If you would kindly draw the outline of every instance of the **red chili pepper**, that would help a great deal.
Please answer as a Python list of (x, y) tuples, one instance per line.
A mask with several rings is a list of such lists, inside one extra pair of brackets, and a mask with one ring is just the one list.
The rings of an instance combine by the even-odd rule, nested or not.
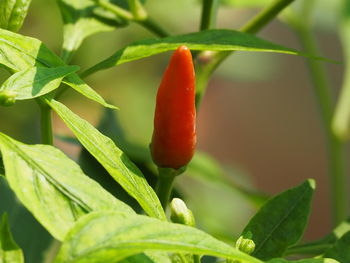
[(155, 163), (160, 167), (164, 167), (178, 169), (187, 164), (192, 158), (194, 154), (196, 142), (196, 126), (195, 122), (196, 118), (195, 99), (195, 76), (191, 53), (189, 49), (185, 46), (180, 46), (174, 53), (171, 58), (170, 62), (165, 72), (157, 94), (157, 98), (154, 121), (154, 128), (151, 146), (152, 157)]

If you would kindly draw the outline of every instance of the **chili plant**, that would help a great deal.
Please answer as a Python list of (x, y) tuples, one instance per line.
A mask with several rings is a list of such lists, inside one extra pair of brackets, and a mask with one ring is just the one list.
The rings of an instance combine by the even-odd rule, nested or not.
[[(0, 172), (1, 176), (0, 209), (3, 214), (0, 226), (0, 262), (9, 263), (36, 262), (75, 263), (126, 262), (184, 262), (194, 263), (203, 262), (280, 263), (298, 261), (308, 263), (350, 263), (350, 224), (347, 219), (349, 203), (343, 147), (349, 133), (350, 108), (348, 66), (346, 62), (344, 84), (338, 103), (334, 105), (324, 63), (339, 63), (321, 56), (312, 29), (312, 12), (319, 1), (305, 0), (239, 0), (233, 1), (203, 0), (196, 3), (202, 11), (199, 21), (200, 30), (190, 33), (176, 34), (152, 16), (144, 0), (57, 0), (56, 8), (60, 11), (63, 23), (63, 41), (60, 56), (37, 38), (18, 33), (24, 21), (32, 0), (1, 0), (0, 5), (0, 63), (6, 78), (0, 88), (0, 105), (8, 108), (18, 104), (20, 100), (31, 100), (36, 102), (40, 111), (41, 141), (27, 145), (0, 130)], [(315, 184), (314, 179), (307, 179), (299, 185), (270, 198), (235, 183), (211, 156), (195, 151), (196, 139), (196, 112), (200, 107), (210, 78), (218, 66), (235, 51), (280, 53), (299, 56), (308, 65), (328, 147), (329, 179), (334, 230), (322, 239), (306, 243), (301, 241), (308, 221)], [(174, 51), (159, 87), (157, 98), (153, 100), (156, 105), (153, 138), (149, 140), (149, 148), (136, 145), (128, 141), (124, 127), (115, 119), (118, 108), (98, 94), (86, 78), (103, 70), (133, 61), (138, 64), (141, 59), (169, 51)], [(199, 223), (203, 217), (210, 218), (214, 215), (208, 208), (205, 215), (196, 214), (187, 200), (187, 195), (175, 181), (184, 176), (190, 176), (240, 193), (257, 207), (257, 212), (246, 224), (237, 239), (229, 232), (219, 235)], [(74, 56), (86, 38), (97, 33), (127, 28), (135, 23), (154, 34), (153, 38), (141, 38), (115, 50), (114, 54), (84, 70), (74, 63)], [(62, 102), (62, 95), (71, 89), (102, 107), (105, 113), (97, 128), (75, 113)], [(217, 28), (215, 24), (219, 5), (250, 6), (259, 11), (238, 30)], [(301, 51), (260, 38), (256, 34), (277, 18), (288, 26), (298, 37), (303, 48)], [(349, 45), (349, 1), (343, 0), (339, 24), (341, 38), (346, 57)], [(63, 121), (74, 136), (53, 135), (52, 114)], [(72, 159), (59, 149), (59, 140), (81, 149), (80, 156)], [(135, 78), (136, 72), (130, 72), (130, 79)]]

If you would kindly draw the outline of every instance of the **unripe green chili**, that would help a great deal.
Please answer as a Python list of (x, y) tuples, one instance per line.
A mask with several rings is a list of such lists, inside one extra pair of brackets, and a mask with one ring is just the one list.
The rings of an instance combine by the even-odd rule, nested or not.
[(196, 142), (196, 127), (195, 122), (196, 118), (195, 99), (195, 76), (191, 53), (189, 49), (185, 46), (180, 46), (174, 53), (164, 74), (157, 95), (154, 123), (154, 129), (151, 146), (152, 157), (155, 163), (160, 167), (178, 169), (188, 164), (194, 154)]

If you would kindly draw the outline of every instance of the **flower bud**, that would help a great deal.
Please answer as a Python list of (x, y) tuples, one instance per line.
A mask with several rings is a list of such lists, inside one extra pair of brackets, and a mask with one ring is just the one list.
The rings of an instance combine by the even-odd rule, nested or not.
[(255, 248), (255, 244), (253, 240), (248, 238), (244, 238), (243, 236), (240, 236), (238, 240), (236, 242), (236, 248), (243, 252), (248, 254), (252, 254), (254, 252)]
[(174, 198), (171, 202), (170, 204), (171, 212), (171, 218), (172, 222), (190, 226), (195, 226), (195, 220), (192, 211), (188, 209), (186, 205), (182, 200), (178, 198)]

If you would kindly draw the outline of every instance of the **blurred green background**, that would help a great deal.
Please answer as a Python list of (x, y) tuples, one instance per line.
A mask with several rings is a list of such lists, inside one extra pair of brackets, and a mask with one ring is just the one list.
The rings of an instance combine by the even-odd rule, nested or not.
[[(307, 178), (316, 178), (317, 188), (310, 224), (307, 230), (306, 239), (314, 239), (325, 235), (330, 229), (330, 208), (327, 172), (328, 167), (323, 133), (311, 83), (304, 58), (279, 54), (238, 52), (223, 63), (212, 78), (198, 115), (198, 149), (215, 158), (224, 168), (235, 184), (247, 186), (271, 195), (296, 185)], [(110, 102), (120, 108), (117, 114), (128, 140), (133, 143), (145, 147), (149, 144), (152, 132), (155, 97), (160, 80), (169, 58), (170, 52), (137, 61), (128, 63), (95, 74), (87, 79), (88, 83)], [(215, 235), (233, 241), (257, 208), (239, 191), (221, 184), (212, 184), (185, 175), (178, 179), (178, 185), (188, 205), (193, 211), (200, 227)], [(94, 35), (85, 41), (71, 62), (84, 69), (105, 58), (132, 41), (154, 36), (138, 25), (131, 25), (111, 32)], [(28, 16), (20, 33), (40, 39), (51, 49), (59, 54), (62, 41), (62, 21), (56, 1), (33, 0)], [(193, 0), (161, 1), (147, 1), (146, 7), (150, 14), (172, 34), (181, 34), (198, 30), (200, 18), (200, 2)], [(0, 131), (26, 143), (39, 143), (39, 111), (35, 102), (19, 102), (10, 108), (0, 108)], [(316, 1), (315, 31), (324, 56), (342, 61), (342, 53), (337, 34), (337, 22), (340, 0), (324, 1)], [(101, 106), (86, 99), (71, 90), (62, 96), (62, 101), (78, 114), (97, 126), (103, 113)], [(219, 9), (217, 27), (234, 29), (239, 27), (256, 13), (259, 9), (238, 8), (222, 5)], [(282, 22), (274, 21), (258, 36), (300, 50), (299, 42), (293, 32)], [(331, 75), (331, 83), (336, 96), (342, 82), (343, 65), (325, 64)], [(78, 159), (80, 148), (57, 139), (54, 143), (74, 159)], [(54, 122), (55, 133), (61, 135), (72, 135), (55, 115)], [(5, 80), (8, 74), (1, 69), (0, 80)]]

